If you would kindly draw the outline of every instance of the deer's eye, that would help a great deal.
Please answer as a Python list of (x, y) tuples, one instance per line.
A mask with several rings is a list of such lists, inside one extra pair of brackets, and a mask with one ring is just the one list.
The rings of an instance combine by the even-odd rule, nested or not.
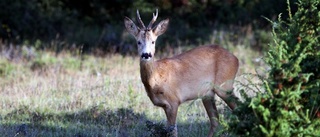
[(153, 44), (156, 42), (152, 41), (152, 45)]
[(142, 42), (138, 41), (138, 45), (142, 44), (140, 43)]

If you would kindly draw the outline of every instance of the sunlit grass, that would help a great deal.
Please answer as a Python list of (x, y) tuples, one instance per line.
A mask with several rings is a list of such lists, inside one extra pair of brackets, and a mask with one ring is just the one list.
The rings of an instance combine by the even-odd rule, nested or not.
[[(145, 91), (140, 79), (139, 64), (139, 58), (134, 56), (124, 56), (116, 54), (103, 57), (97, 57), (90, 55), (82, 55), (65, 52), (57, 56), (51, 52), (38, 51), (35, 56), (28, 60), (23, 59), (11, 61), (0, 55), (0, 130), (1, 136), (12, 136), (25, 134), (28, 136), (136, 136), (138, 137), (151, 135), (145, 122), (150, 121), (166, 125), (166, 120), (165, 115), (162, 109), (154, 106), (146, 95)], [(177, 119), (178, 125), (178, 131), (180, 136), (206, 136), (209, 128), (209, 122), (207, 115), (200, 99), (180, 105)], [(239, 44), (235, 46), (225, 46), (239, 58), (240, 64), (239, 74), (236, 81), (243, 81), (242, 73), (255, 73), (257, 67), (265, 66), (256, 60), (260, 58), (260, 53), (253, 50), (247, 46)], [(224, 113), (229, 110), (225, 106), (218, 98), (217, 101), (219, 111)], [(178, 53), (185, 50), (182, 48), (176, 48), (174, 53)], [(164, 53), (157, 55), (158, 58), (163, 57)], [(240, 86), (236, 84), (236, 88)]]

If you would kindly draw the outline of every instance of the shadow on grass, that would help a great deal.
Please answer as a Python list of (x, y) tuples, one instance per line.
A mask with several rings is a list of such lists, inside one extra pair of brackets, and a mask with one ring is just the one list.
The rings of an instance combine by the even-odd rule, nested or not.
[[(94, 107), (76, 112), (72, 113), (54, 113), (43, 111), (31, 111), (26, 107), (22, 107), (9, 113), (1, 118), (0, 130), (1, 136), (6, 136), (10, 137), (17, 136), (25, 136), (29, 137), (38, 136), (59, 136), (82, 137), (103, 137), (107, 136), (118, 137), (130, 137), (135, 136), (139, 137), (158, 136), (166, 136), (166, 131), (163, 123), (151, 122), (144, 114), (134, 113), (133, 109), (125, 108), (121, 108), (114, 110), (107, 110), (98, 107)], [(207, 133), (209, 124), (206, 122), (192, 122), (194, 123), (178, 124), (178, 128), (179, 136), (205, 136)]]

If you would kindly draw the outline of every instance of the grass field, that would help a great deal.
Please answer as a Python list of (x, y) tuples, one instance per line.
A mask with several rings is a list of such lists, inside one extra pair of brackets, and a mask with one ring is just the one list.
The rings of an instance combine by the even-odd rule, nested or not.
[[(38, 51), (34, 51), (32, 55), (26, 54), (10, 59), (3, 53), (0, 58), (0, 136), (7, 136), (11, 137), (16, 136), (73, 136), (77, 137), (98, 136), (124, 137), (131, 136), (143, 137), (155, 134), (159, 130), (156, 126), (167, 123), (163, 110), (157, 107), (153, 106), (146, 94), (143, 86), (140, 80), (139, 67), (139, 57), (125, 56), (116, 54), (103, 57), (97, 57), (89, 55), (80, 55), (67, 52), (56, 55), (52, 52)], [(177, 121), (179, 136), (206, 136), (209, 128), (209, 122), (204, 108), (200, 99), (183, 104), (179, 109)], [(239, 82), (246, 82), (246, 78), (241, 75), (245, 73), (255, 73), (255, 70), (261, 66), (261, 61), (257, 61), (262, 55), (242, 45), (228, 47), (240, 60), (240, 68), (235, 86), (237, 91), (240, 86)], [(225, 105), (218, 100), (220, 114), (227, 114), (229, 112)]]

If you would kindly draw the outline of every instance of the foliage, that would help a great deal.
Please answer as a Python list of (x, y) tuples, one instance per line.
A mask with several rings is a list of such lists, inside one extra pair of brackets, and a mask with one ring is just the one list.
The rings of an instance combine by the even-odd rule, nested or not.
[[(174, 45), (179, 45), (179, 40), (188, 44), (203, 44), (203, 41), (210, 41), (209, 37), (213, 29), (235, 25), (245, 26), (249, 24), (260, 28), (266, 26), (266, 22), (261, 17), (261, 15), (271, 18), (284, 9), (285, 1), (279, 1), (275, 2), (268, 0), (236, 0), (221, 1), (213, 0), (208, 1), (190, 0), (175, 0), (177, 1), (159, 0), (154, 1), (146, 0), (127, 1), (121, 0), (106, 1), (100, 0), (82, 0), (78, 1), (74, 0), (1, 0), (0, 3), (0, 26), (0, 38), (11, 43), (22, 43), (27, 40), (32, 42), (38, 40), (43, 41), (40, 47), (52, 49), (61, 48), (69, 49), (73, 43), (80, 46), (84, 46), (84, 51), (89, 51), (96, 48), (102, 49), (107, 52), (120, 52), (128, 50), (128, 43), (133, 43), (122, 36), (124, 31), (123, 22), (124, 15), (135, 19), (135, 12), (138, 8), (146, 24), (157, 7), (160, 11), (159, 20), (167, 17), (171, 19), (170, 28), (164, 38), (159, 40), (159, 45), (163, 46), (170, 42)], [(61, 41), (59, 45), (51, 44), (54, 41)]]
[(270, 66), (269, 76), (263, 79), (265, 92), (260, 94), (254, 98), (245, 101), (235, 112), (238, 116), (234, 118), (235, 120), (230, 122), (229, 128), (235, 135), (242, 136), (315, 136), (320, 135), (320, 77), (319, 73), (320, 59), (320, 48), (319, 44), (320, 40), (320, 2), (316, 0), (300, 0), (298, 3), (298, 10), (293, 16), (288, 5), (289, 18), (287, 21), (283, 21), (280, 14), (277, 22), (271, 21), (273, 28), (274, 43), (270, 43), (270, 49), (265, 58), (266, 63)]

